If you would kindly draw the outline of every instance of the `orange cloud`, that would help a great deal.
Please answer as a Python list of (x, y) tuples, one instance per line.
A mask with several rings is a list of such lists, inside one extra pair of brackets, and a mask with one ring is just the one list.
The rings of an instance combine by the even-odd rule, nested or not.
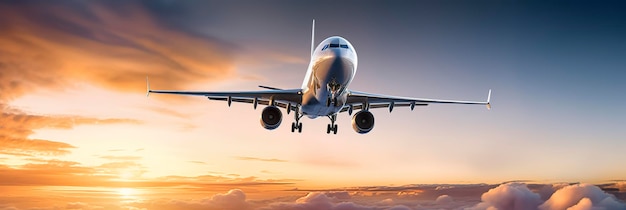
[(186, 114), (175, 110), (176, 109), (171, 109), (162, 107), (148, 106), (146, 106), (145, 109), (151, 110), (151, 111), (165, 115), (177, 118), (185, 119), (190, 117), (191, 116), (190, 114)]
[(182, 187), (196, 190), (211, 191), (229, 189), (235, 187), (244, 189), (265, 188), (278, 187), (274, 189), (280, 189), (280, 186), (288, 186), (294, 184), (288, 180), (266, 180), (253, 177), (230, 177), (206, 175), (193, 177), (177, 176), (172, 176), (156, 178), (144, 178), (136, 177), (131, 180), (120, 180), (119, 172), (127, 169), (138, 170), (132, 172), (142, 173), (143, 165), (133, 162), (115, 162), (107, 163), (97, 166), (84, 166), (77, 162), (70, 161), (54, 160), (32, 159), (32, 163), (16, 166), (0, 165), (0, 186), (65, 186), (88, 187), (126, 187), (139, 188)]
[(272, 158), (273, 159), (265, 158), (249, 157), (243, 156), (239, 156), (241, 157), (234, 157), (238, 160), (253, 161), (276, 162), (288, 162), (285, 160), (278, 159)]
[(0, 134), (0, 154), (16, 155), (20, 156), (41, 155), (59, 155), (66, 154), (75, 146), (65, 143), (39, 139), (30, 139), (29, 136), (34, 133), (34, 130), (44, 128), (70, 129), (77, 125), (100, 124), (135, 123), (140, 123), (137, 120), (112, 118), (108, 119), (103, 119), (75, 116), (50, 116), (29, 114), (21, 111), (0, 106)]
[(182, 88), (191, 83), (216, 79), (232, 74), (233, 66), (228, 45), (210, 37), (202, 37), (165, 27), (152, 15), (138, 5), (131, 3), (109, 6), (92, 2), (74, 2), (62, 4), (40, 2), (29, 4), (0, 4), (0, 23), (4, 31), (0, 35), (0, 89), (4, 102), (38, 89), (51, 88), (61, 89), (71, 86), (77, 80), (115, 90), (140, 92), (145, 89), (144, 78), (149, 75), (155, 84), (161, 84), (165, 88)]
[[(182, 30), (174, 30), (163, 25), (154, 14), (147, 11), (135, 2), (125, 2), (121, 4), (109, 5), (103, 2), (70, 2), (56, 3), (41, 1), (24, 3), (8, 2), (0, 3), (0, 66), (0, 138), (0, 154), (28, 156), (36, 154), (53, 155), (67, 154), (72, 145), (43, 139), (28, 139), (35, 129), (47, 128), (70, 129), (75, 125), (92, 124), (137, 123), (129, 119), (102, 119), (74, 116), (51, 116), (28, 114), (9, 106), (12, 100), (29, 93), (44, 90), (61, 90), (75, 86), (77, 81), (119, 91), (144, 92), (145, 88), (144, 80), (146, 76), (151, 76), (151, 80), (164, 88), (183, 88), (190, 84), (224, 77), (233, 73), (232, 60), (227, 46), (232, 46), (210, 37), (197, 36)], [(166, 110), (155, 110), (172, 115), (181, 116), (181, 114)]]
[(100, 158), (109, 160), (122, 161), (133, 161), (142, 159), (141, 157), (137, 156), (119, 156), (108, 155), (104, 156), (100, 156)]

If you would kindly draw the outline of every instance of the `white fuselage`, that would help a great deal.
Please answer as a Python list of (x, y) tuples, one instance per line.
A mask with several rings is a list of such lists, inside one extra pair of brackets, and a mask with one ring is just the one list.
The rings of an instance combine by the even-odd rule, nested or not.
[(321, 116), (329, 116), (339, 112), (345, 104), (348, 92), (347, 88), (353, 79), (356, 73), (358, 60), (356, 52), (353, 46), (344, 38), (337, 36), (332, 36), (321, 42), (313, 51), (309, 67), (302, 85), (303, 92), (302, 99), (302, 104), (299, 111), (310, 118), (315, 118)]

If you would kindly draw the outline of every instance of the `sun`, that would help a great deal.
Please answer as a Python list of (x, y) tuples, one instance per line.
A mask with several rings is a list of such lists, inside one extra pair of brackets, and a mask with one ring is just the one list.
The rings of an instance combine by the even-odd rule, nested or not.
[(136, 194), (137, 196), (137, 190), (136, 190), (132, 188), (120, 188), (117, 190), (117, 194), (120, 195), (121, 198), (125, 200), (132, 200), (137, 199)]

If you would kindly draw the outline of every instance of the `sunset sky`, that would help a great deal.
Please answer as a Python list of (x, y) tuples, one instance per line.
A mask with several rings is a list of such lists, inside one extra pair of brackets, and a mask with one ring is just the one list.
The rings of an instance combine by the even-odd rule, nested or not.
[[(626, 210), (626, 110), (626, 6), (613, 1), (524, 1), (164, 1), (28, 1), (0, 1), (0, 209), (385, 209), (452, 209), (497, 207), (497, 199), (521, 199), (533, 209), (563, 209), (573, 205)], [(302, 134), (289, 131), (293, 116), (285, 113), (282, 126), (270, 132), (259, 124), (260, 111), (249, 104), (228, 104), (199, 97), (152, 95), (146, 99), (146, 75), (153, 89), (209, 90), (259, 90), (258, 85), (286, 88), (300, 88), (309, 61), (311, 20), (316, 19), (316, 44), (328, 36), (339, 35), (351, 41), (359, 55), (359, 68), (350, 89), (375, 93), (415, 97), (485, 101), (488, 89), (492, 89), (492, 111), (482, 106), (436, 104), (411, 110), (404, 108), (373, 110), (377, 126), (366, 136), (353, 131), (348, 113), (338, 115), (338, 135), (326, 135), (327, 118), (303, 119)], [(521, 192), (511, 196), (502, 192), (512, 189)]]

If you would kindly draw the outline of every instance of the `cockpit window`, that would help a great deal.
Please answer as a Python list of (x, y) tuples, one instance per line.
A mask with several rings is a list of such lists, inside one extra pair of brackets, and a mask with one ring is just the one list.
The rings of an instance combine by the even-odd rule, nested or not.
[(327, 49), (329, 46), (328, 44), (326, 45), (322, 48), (322, 51)]
[(347, 49), (349, 48), (347, 44), (342, 44), (334, 43), (330, 43), (332, 44), (328, 44), (324, 45), (322, 49), (321, 50), (323, 51), (329, 48), (342, 48)]

